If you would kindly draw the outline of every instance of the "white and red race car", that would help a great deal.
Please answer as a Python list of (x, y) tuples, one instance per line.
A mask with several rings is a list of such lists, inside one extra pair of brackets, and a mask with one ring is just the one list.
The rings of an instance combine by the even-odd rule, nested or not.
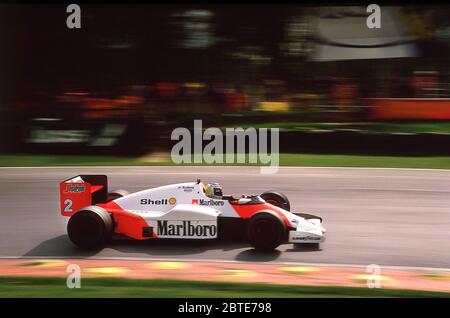
[(316, 246), (325, 239), (321, 218), (310, 214), (290, 212), (290, 204), (286, 196), (278, 192), (268, 191), (260, 195), (244, 195), (237, 197), (223, 195), (220, 185), (216, 183), (204, 184), (201, 181), (175, 184), (148, 189), (130, 194), (122, 190), (108, 193), (107, 175), (80, 175), (60, 182), (60, 206), (62, 215), (70, 217), (67, 227), (68, 235), (72, 242), (80, 248), (89, 249), (103, 247), (114, 233), (138, 240), (157, 239), (214, 239), (226, 237), (239, 237), (247, 240), (254, 248), (262, 250), (273, 250), (283, 243), (312, 244)]

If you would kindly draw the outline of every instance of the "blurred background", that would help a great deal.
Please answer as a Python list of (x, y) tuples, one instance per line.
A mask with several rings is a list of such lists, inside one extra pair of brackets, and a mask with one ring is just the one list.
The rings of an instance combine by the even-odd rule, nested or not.
[(110, 154), (128, 156), (139, 156), (159, 151), (170, 151), (173, 143), (170, 139), (171, 130), (179, 126), (193, 128), (193, 119), (203, 119), (203, 127), (277, 127), (281, 129), (280, 151), (287, 153), (351, 153), (443, 155), (449, 154), (450, 128), (450, 6), (382, 6), (381, 29), (368, 29), (366, 7), (312, 7), (288, 5), (82, 5), (81, 9), (81, 29), (68, 29), (66, 7), (62, 5), (0, 5), (0, 58), (0, 153), (79, 154)]

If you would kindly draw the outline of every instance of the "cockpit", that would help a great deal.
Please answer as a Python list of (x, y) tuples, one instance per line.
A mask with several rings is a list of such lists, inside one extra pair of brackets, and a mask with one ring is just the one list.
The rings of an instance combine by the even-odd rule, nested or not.
[(257, 195), (248, 195), (244, 194), (239, 197), (235, 197), (231, 195), (223, 195), (222, 186), (216, 182), (212, 182), (205, 185), (200, 180), (196, 180), (201, 186), (206, 196), (213, 199), (226, 200), (230, 202), (230, 204), (237, 204), (241, 205), (246, 204), (261, 204), (265, 202), (264, 200)]

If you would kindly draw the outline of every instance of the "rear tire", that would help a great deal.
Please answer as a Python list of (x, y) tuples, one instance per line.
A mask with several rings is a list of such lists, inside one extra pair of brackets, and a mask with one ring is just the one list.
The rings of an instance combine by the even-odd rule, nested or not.
[(290, 211), (290, 203), (288, 199), (284, 194), (280, 192), (271, 191), (267, 191), (260, 195), (260, 197), (266, 201), (266, 202), (279, 207), (287, 211)]
[(71, 241), (77, 246), (82, 249), (97, 249), (103, 247), (112, 236), (113, 230), (113, 221), (111, 215), (102, 208), (95, 206), (84, 208), (72, 215), (68, 222), (67, 229), (68, 235)]
[(250, 243), (256, 250), (267, 251), (271, 251), (275, 249), (282, 243), (286, 240), (287, 233), (285, 224), (278, 216), (268, 212), (262, 212), (253, 216), (250, 220), (248, 224), (247, 232), (247, 236)]

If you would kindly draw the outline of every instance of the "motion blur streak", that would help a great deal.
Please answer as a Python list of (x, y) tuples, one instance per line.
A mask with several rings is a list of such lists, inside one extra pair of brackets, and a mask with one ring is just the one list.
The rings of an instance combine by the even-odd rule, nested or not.
[[(397, 119), (422, 120), (433, 119), (446, 120), (450, 118), (449, 8), (444, 6), (382, 6), (381, 29), (368, 29), (366, 22), (368, 15), (365, 6), (327, 7), (280, 5), (251, 6), (247, 5), (200, 5), (178, 6), (150, 5), (94, 5), (82, 4), (82, 29), (68, 29), (65, 24), (66, 5), (1, 5), (1, 62), (6, 70), (0, 74), (4, 94), (0, 109), (0, 152), (75, 153), (109, 153), (132, 155), (170, 149), (170, 132), (177, 127), (184, 127), (194, 119), (205, 119), (205, 126), (223, 127), (243, 124), (247, 126), (262, 124), (276, 129), (278, 123), (314, 122), (319, 123), (347, 123)], [(292, 138), (301, 138), (294, 126)], [(321, 146), (320, 151), (330, 151), (329, 146)], [(354, 139), (347, 135), (343, 143)], [(431, 138), (426, 143), (440, 143)], [(436, 132), (432, 126), (427, 132)]]

